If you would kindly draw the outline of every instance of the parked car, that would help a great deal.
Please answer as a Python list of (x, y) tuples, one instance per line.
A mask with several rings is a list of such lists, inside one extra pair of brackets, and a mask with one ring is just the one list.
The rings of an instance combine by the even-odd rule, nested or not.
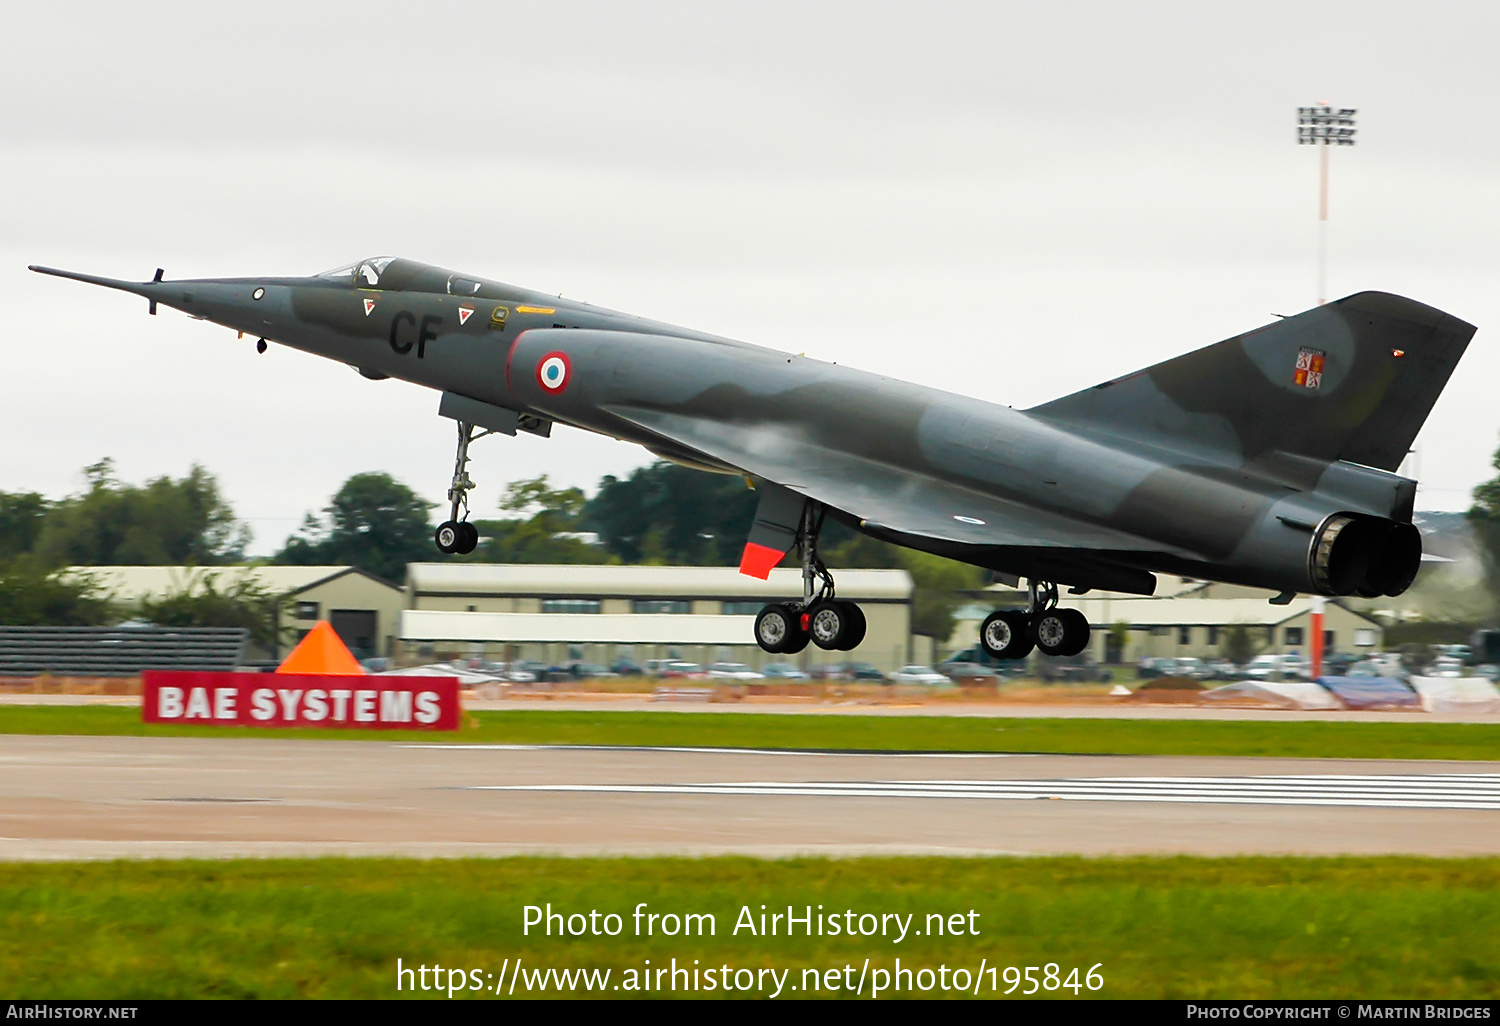
[(534, 683), (538, 678), (535, 672), (527, 667), (527, 663), (516, 661), (505, 667), (501, 672), (502, 679), (512, 683)]
[(843, 662), (841, 663), (820, 664), (812, 669), (811, 674), (814, 679), (854, 681), (869, 681), (886, 682), (886, 676), (870, 664), (862, 662)]
[(569, 664), (567, 668), (568, 675), (574, 680), (593, 679), (608, 679), (619, 676), (601, 664), (591, 663), (580, 661), (576, 661)]
[(1201, 659), (1196, 657), (1176, 657), (1170, 661), (1170, 666), (1165, 669), (1165, 675), (1185, 678), (1195, 680), (1206, 680), (1209, 675), (1208, 670)]
[(1040, 680), (1047, 683), (1109, 682), (1112, 678), (1111, 672), (1100, 666), (1088, 654), (1079, 654), (1071, 657), (1056, 657), (1039, 660), (1036, 672)]
[(1175, 660), (1169, 658), (1153, 657), (1146, 656), (1140, 659), (1137, 665), (1137, 674), (1140, 679), (1152, 679), (1168, 675)]
[(621, 658), (610, 664), (610, 670), (617, 675), (623, 677), (637, 677), (645, 675), (645, 671), (641, 665), (629, 659)]
[(1297, 654), (1278, 654), (1264, 653), (1255, 657), (1246, 668), (1246, 678), (1253, 680), (1305, 680), (1310, 678), (1311, 670), (1310, 664), (1306, 658)]
[(672, 661), (665, 661), (658, 674), (664, 679), (687, 679), (698, 680), (707, 679), (708, 675), (699, 664), (677, 660)]
[(919, 665), (908, 665), (889, 675), (892, 682), (898, 684), (916, 684), (937, 686), (951, 684), (951, 679), (927, 666)]
[(793, 664), (787, 663), (767, 663), (761, 668), (761, 672), (764, 677), (790, 681), (807, 681), (811, 679), (809, 674), (801, 670)]
[(956, 680), (963, 677), (988, 676), (1004, 677), (1025, 675), (1025, 660), (995, 660), (979, 645), (955, 653), (938, 665), (937, 670), (951, 679)]
[(1232, 681), (1242, 679), (1244, 672), (1241, 667), (1230, 660), (1221, 658), (1212, 660), (1205, 664), (1206, 680)]
[(731, 662), (718, 662), (710, 664), (707, 668), (708, 679), (734, 681), (748, 681), (763, 680), (765, 675), (750, 668), (747, 664)]
[(1454, 678), (1463, 676), (1463, 663), (1461, 659), (1455, 656), (1444, 656), (1438, 658), (1425, 670), (1425, 676), (1434, 677), (1447, 677)]

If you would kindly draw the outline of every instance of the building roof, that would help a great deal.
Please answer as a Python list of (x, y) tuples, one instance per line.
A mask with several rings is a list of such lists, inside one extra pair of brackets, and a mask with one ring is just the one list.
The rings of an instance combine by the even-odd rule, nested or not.
[[(500, 564), (455, 562), (451, 563), (412, 563), (407, 566), (407, 589), (415, 596), (452, 595), (507, 595), (530, 596), (637, 597), (783, 599), (802, 595), (801, 571), (790, 567), (774, 569), (766, 582), (740, 574), (736, 567)], [(851, 599), (908, 601), (913, 591), (913, 582), (907, 571), (887, 569), (840, 569), (835, 573), (839, 596)]]
[(247, 577), (270, 592), (294, 594), (352, 572), (399, 592), (398, 586), (355, 567), (346, 565), (300, 566), (269, 566), (77, 566), (66, 568), (65, 574), (91, 577), (98, 582), (102, 591), (121, 602), (137, 602), (149, 598), (157, 598), (187, 590), (191, 593), (201, 592), (206, 581), (213, 579), (219, 591), (234, 586)]

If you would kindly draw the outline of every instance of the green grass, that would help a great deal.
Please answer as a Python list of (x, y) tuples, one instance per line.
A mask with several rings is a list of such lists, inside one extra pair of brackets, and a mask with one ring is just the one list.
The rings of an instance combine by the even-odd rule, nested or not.
[[(773, 861), (727, 859), (271, 860), (7, 865), (0, 877), (0, 991), (12, 998), (393, 997), (397, 962), (495, 973), (518, 956), (526, 968), (611, 969), (611, 985), (628, 969), (667, 964), (792, 969), (787, 982), (800, 985), (803, 968), (893, 968), (898, 955), (904, 968), (1003, 966), (1101, 967), (1103, 997), (1366, 998), (1500, 998), (1500, 859), (1440, 860), (1405, 858), (874, 859)], [(919, 929), (928, 913), (977, 913), (978, 936), (886, 938), (733, 936), (740, 907), (762, 905), (819, 905), (831, 911), (913, 913)], [(548, 903), (561, 912), (616, 912), (625, 923), (618, 938), (522, 936), (523, 905)], [(655, 912), (712, 912), (718, 919), (714, 937), (633, 937), (629, 914), (639, 901)]]
[(469, 712), (465, 729), (454, 732), (228, 728), (147, 725), (136, 708), (97, 706), (11, 706), (0, 708), (0, 734), (66, 734), (229, 737), (535, 744), (674, 745), (860, 750), (966, 751), (1471, 760), (1500, 760), (1500, 724), (1405, 722), (1217, 720), (1150, 720), (788, 714), (512, 710)]

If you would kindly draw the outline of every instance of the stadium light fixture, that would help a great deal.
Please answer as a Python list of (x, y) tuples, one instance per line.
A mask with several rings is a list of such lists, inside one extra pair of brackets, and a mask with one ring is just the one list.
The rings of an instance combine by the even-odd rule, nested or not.
[(1334, 145), (1355, 146), (1355, 118), (1357, 108), (1336, 108), (1323, 102), (1318, 105), (1298, 108), (1298, 145), (1314, 145), (1320, 148), (1319, 219), (1318, 286), (1318, 306), (1326, 302), (1326, 280), (1329, 164), (1329, 148)]

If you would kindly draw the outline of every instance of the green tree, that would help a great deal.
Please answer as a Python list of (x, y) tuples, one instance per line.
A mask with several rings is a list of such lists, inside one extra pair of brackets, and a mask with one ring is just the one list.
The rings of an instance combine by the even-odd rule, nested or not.
[(579, 488), (553, 489), (545, 474), (537, 478), (510, 483), (499, 504), (502, 511), (514, 514), (509, 517), (493, 520), (474, 521), (481, 537), (481, 545), (470, 558), (489, 562), (549, 564), (556, 563), (586, 564), (618, 562), (618, 558), (583, 540), (562, 535), (581, 531), (580, 520), (587, 499)]
[(649, 562), (692, 565), (738, 565), (757, 503), (757, 495), (740, 476), (709, 473), (663, 461), (638, 469), (625, 479), (605, 476), (596, 495), (585, 504), (580, 521), (581, 529), (598, 533), (607, 551), (623, 562), (634, 564)]
[(1259, 648), (1254, 635), (1249, 627), (1243, 623), (1231, 623), (1225, 627), (1222, 633), (1220, 645), (1223, 657), (1231, 662), (1241, 666), (1249, 663), (1258, 652)]
[[(1473, 502), (1467, 514), (1483, 564), (1487, 589), (1493, 597), (1500, 600), (1500, 474), (1476, 487), (1472, 493)], [(1496, 450), (1491, 465), (1500, 472), (1500, 450)]]
[(277, 563), (297, 565), (353, 565), (392, 582), (404, 581), (406, 564), (440, 558), (433, 546), (429, 510), (435, 506), (385, 472), (368, 472), (350, 476), (333, 497), (320, 519), (309, 513), (299, 534), (292, 537), (274, 559)]
[(0, 492), (0, 559), (8, 559), (28, 553), (34, 550), (50, 505), (45, 498), (38, 493), (10, 493)]
[(272, 650), (277, 647), (277, 614), (286, 602), (286, 596), (270, 591), (247, 574), (238, 573), (221, 586), (221, 580), (229, 571), (201, 571), (181, 583), (179, 588), (160, 597), (142, 601), (139, 612), (143, 618), (163, 627), (236, 627), (248, 629), (252, 642)]
[(250, 530), (236, 519), (232, 509), (221, 496), (216, 478), (196, 463), (184, 478), (157, 477), (138, 487), (120, 482), (114, 477), (113, 462), (107, 458), (85, 469), (88, 490), (61, 500), (45, 512), (33, 548), (48, 565), (207, 565), (239, 561), (250, 538)]
[(16, 626), (94, 626), (108, 623), (116, 618), (116, 612), (101, 591), (97, 582), (86, 574), (67, 574), (46, 565), (34, 556), (23, 556), (0, 562), (0, 624)]

